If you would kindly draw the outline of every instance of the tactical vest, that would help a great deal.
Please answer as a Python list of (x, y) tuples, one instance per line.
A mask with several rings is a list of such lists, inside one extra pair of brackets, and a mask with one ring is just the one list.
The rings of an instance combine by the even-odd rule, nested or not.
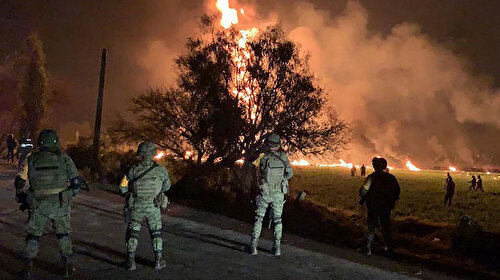
[(68, 181), (65, 161), (62, 154), (44, 151), (40, 151), (31, 154), (28, 159), (28, 177), (30, 181), (30, 186), (33, 190), (36, 196), (55, 194), (65, 190), (67, 187)]
[[(160, 175), (161, 170), (158, 165), (150, 171), (141, 178), (132, 184), (131, 188), (134, 195), (135, 203), (145, 202), (148, 203), (152, 203), (156, 197), (161, 191), (163, 182)], [(134, 173), (137, 177), (141, 173), (147, 169), (147, 168), (140, 171)]]
[(285, 160), (281, 158), (281, 153), (268, 153), (268, 158), (264, 172), (263, 177), (264, 181), (273, 185), (281, 183), (284, 180), (286, 164), (285, 166)]

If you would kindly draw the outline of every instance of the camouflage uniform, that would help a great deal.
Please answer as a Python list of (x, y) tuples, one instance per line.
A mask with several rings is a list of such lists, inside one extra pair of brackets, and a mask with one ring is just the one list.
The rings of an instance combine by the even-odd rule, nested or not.
[[(29, 208), (30, 216), (28, 221), (26, 242), (22, 257), (31, 265), (31, 260), (37, 256), (39, 245), (39, 240), (43, 233), (48, 220), (52, 221), (59, 241), (61, 255), (66, 268), (68, 258), (73, 254), (72, 245), (69, 235), (71, 229), (70, 224), (70, 215), (72, 198), (79, 189), (81, 182), (76, 168), (71, 158), (67, 155), (60, 152), (59, 141), (55, 132), (50, 129), (40, 132), (39, 143), (41, 149), (28, 155), (26, 161), (16, 179), (16, 200)], [(25, 180), (29, 180), (29, 189), (24, 186)], [(70, 271), (65, 270), (66, 277)], [(31, 275), (26, 275), (25, 277), (30, 279)], [(28, 270), (26, 274), (31, 274)], [(71, 188), (67, 187), (71, 184)]]
[[(138, 154), (143, 157), (142, 161), (130, 169), (122, 181), (120, 190), (122, 194), (128, 194), (127, 205), (130, 210), (130, 222), (129, 220), (126, 236), (126, 244), (129, 257), (129, 261), (128, 268), (132, 270), (135, 269), (135, 254), (138, 243), (138, 239), (143, 219), (147, 220), (152, 240), (152, 246), (155, 253), (157, 265), (156, 268), (161, 269), (164, 265), (160, 264), (162, 255), (163, 243), (161, 235), (162, 223), (160, 206), (155, 204), (154, 202), (158, 195), (170, 189), (170, 181), (168, 173), (165, 167), (156, 164), (152, 159), (156, 152), (156, 148), (152, 142), (143, 142), (139, 147)], [(154, 167), (141, 178), (137, 180), (133, 180), (151, 167)]]
[(280, 255), (280, 245), (282, 234), (282, 222), (281, 218), (285, 201), (284, 195), (288, 192), (288, 181), (293, 175), (293, 171), (290, 165), (288, 157), (285, 152), (277, 151), (280, 144), (280, 139), (278, 135), (273, 133), (268, 138), (268, 145), (276, 147), (269, 151), (260, 155), (258, 159), (253, 164), (258, 166), (260, 174), (259, 179), (259, 191), (256, 200), (255, 221), (251, 239), (250, 249), (252, 254), (257, 254), (257, 247), (262, 228), (262, 223), (268, 206), (270, 206), (274, 225), (274, 240), (273, 251), (275, 255)]

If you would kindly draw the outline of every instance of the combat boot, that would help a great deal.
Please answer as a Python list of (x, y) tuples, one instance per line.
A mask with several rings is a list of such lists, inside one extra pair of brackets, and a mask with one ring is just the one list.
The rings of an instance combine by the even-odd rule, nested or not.
[(249, 253), (252, 255), (257, 255), (258, 253), (257, 247), (258, 243), (258, 239), (256, 238), (252, 238), (251, 243), (249, 247)]
[(281, 248), (280, 241), (275, 241), (272, 248), (272, 253), (276, 256), (280, 256), (281, 254)]
[(29, 280), (33, 279), (32, 277), (32, 273), (33, 263), (31, 259), (26, 258), (24, 259), (23, 260), (24, 264), (24, 268), (21, 276), (23, 280)]
[(162, 251), (156, 251), (155, 258), (155, 270), (159, 270), (163, 269), (166, 265), (166, 263), (164, 259), (163, 261), (162, 255)]
[(136, 269), (135, 254), (136, 254), (135, 251), (133, 252), (129, 252), (128, 255), (126, 266), (127, 269), (131, 271), (135, 270)]
[(64, 268), (63, 273), (63, 277), (66, 279), (73, 277), (74, 269), (70, 262), (69, 257), (65, 256), (62, 256), (62, 261)]

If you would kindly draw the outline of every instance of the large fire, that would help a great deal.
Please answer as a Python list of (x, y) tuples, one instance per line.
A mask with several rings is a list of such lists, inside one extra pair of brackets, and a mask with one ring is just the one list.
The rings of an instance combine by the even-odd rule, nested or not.
[(458, 169), (452, 166), (449, 166), (449, 171), (454, 172), (458, 171), (456, 170)]
[(407, 160), (406, 165), (407, 168), (412, 171), (421, 171), (421, 169), (417, 167), (412, 163), (411, 162), (410, 160)]
[[(249, 40), (257, 35), (259, 31), (257, 28), (253, 28), (245, 30), (240, 30), (234, 41), (235, 45), (228, 46), (228, 50), (231, 56), (235, 69), (232, 75), (232, 82), (229, 89), (230, 93), (236, 98), (238, 99), (238, 104), (245, 109), (246, 118), (255, 123), (258, 117), (257, 114), (257, 108), (256, 99), (257, 92), (255, 92), (257, 81), (251, 78), (247, 70), (252, 54), (250, 49), (247, 44)], [(223, 28), (228, 29), (233, 25), (239, 23), (237, 10), (229, 7), (229, 0), (217, 0), (216, 5), (217, 9), (221, 12), (221, 18), (220, 23)], [(244, 10), (240, 8), (240, 13), (244, 15)]]

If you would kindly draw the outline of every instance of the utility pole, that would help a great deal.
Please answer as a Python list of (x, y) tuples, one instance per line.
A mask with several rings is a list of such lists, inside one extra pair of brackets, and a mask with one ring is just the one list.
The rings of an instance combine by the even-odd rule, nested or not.
[(106, 58), (107, 50), (103, 48), (101, 58), (101, 64), (99, 84), (96, 113), (95, 120), (94, 132), (93, 147), (93, 157), (91, 163), (91, 167), (94, 172), (98, 171), (99, 165), (99, 148), (101, 125), (102, 115), (103, 99), (105, 76)]

